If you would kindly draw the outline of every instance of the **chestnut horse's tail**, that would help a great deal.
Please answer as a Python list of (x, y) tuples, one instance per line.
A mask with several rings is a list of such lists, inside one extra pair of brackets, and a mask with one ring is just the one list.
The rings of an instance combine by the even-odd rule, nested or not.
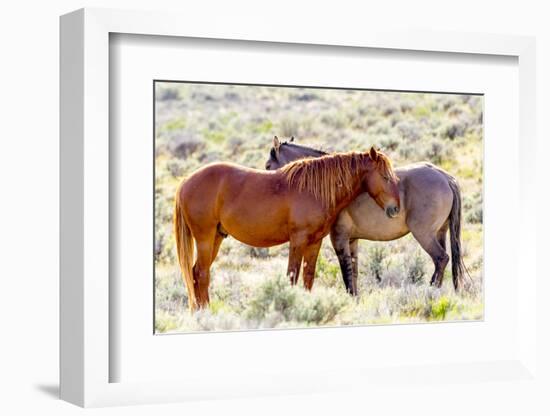
[(181, 184), (176, 194), (175, 200), (174, 217), (174, 231), (176, 242), (177, 253), (180, 267), (188, 292), (188, 302), (190, 310), (193, 311), (197, 306), (194, 285), (193, 269), (194, 251), (194, 240), (190, 229), (184, 217), (180, 198)]
[(458, 184), (452, 176), (448, 175), (448, 182), (453, 194), (453, 201), (451, 211), (449, 217), (450, 241), (451, 245), (452, 269), (452, 273), (453, 283), (455, 290), (463, 287), (464, 281), (464, 276), (467, 271), (462, 258), (461, 235), (461, 230), (462, 202), (460, 189)]

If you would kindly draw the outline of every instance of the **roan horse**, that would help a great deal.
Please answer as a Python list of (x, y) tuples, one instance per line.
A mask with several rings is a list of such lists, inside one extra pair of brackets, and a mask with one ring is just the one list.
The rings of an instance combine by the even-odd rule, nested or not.
[[(465, 269), (461, 252), (461, 193), (456, 179), (443, 170), (429, 163), (425, 162), (394, 169), (399, 180), (398, 187), (402, 204), (400, 213), (392, 219), (385, 216), (367, 193), (362, 193), (347, 207), (339, 214), (330, 231), (330, 238), (338, 258), (347, 290), (355, 296), (357, 292), (358, 262), (358, 239), (377, 241), (389, 241), (403, 237), (410, 232), (432, 259), (435, 267), (430, 284), (441, 287), (445, 268), (450, 260), (446, 250), (446, 234), (450, 229), (450, 237), (453, 283), (456, 291), (463, 286)], [(324, 157), (325, 152), (292, 143), (294, 138), (287, 142), (282, 143), (275, 136), (269, 159), (266, 163), (266, 170), (275, 170), (295, 160), (310, 157)]]
[[(267, 247), (289, 242), (288, 274), (292, 284), (297, 284), (302, 260), (304, 261), (304, 285), (309, 291), (313, 285), (316, 263), (322, 240), (328, 233), (339, 212), (361, 193), (366, 191), (389, 215), (395, 215), (399, 211), (400, 203), (396, 177), (389, 159), (382, 153), (371, 147), (370, 152), (327, 155), (319, 158), (295, 161), (276, 171), (256, 170), (229, 163), (214, 163), (199, 169), (181, 182), (175, 196), (174, 225), (179, 263), (187, 288), (191, 310), (208, 306), (209, 300), (210, 266), (216, 257), (222, 240), (229, 235), (246, 244), (257, 247)], [(196, 242), (197, 254), (196, 262), (192, 266), (194, 255), (194, 242)]]

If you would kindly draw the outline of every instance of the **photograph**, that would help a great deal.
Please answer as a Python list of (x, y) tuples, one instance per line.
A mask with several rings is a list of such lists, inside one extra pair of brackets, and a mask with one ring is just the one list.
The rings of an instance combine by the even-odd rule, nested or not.
[(154, 334), (336, 327), (421, 323), (477, 321), (484, 320), (483, 243), (483, 94), (330, 88), (276, 85), (256, 85), (154, 80), (154, 248)]

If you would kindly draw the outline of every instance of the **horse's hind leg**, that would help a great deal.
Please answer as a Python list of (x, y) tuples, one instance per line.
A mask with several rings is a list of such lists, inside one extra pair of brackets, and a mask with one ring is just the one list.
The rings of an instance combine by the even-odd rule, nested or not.
[(440, 243), (441, 239), (445, 237), (445, 232), (441, 233), (440, 232), (430, 233), (419, 233), (411, 230), (415, 238), (426, 252), (431, 256), (435, 269), (430, 282), (431, 285), (436, 285), (437, 287), (441, 287), (443, 278), (444, 271), (449, 261), (449, 255), (446, 253), (445, 246)]
[[(446, 222), (437, 232), (436, 237), (440, 246), (442, 247), (445, 252), (446, 252), (446, 239), (448, 228), (448, 222)], [(447, 260), (443, 266), (442, 267), (441, 273), (439, 273), (437, 281), (432, 281), (431, 284), (435, 284), (439, 287), (441, 287), (444, 273), (447, 264), (449, 260), (448, 255), (447, 256)], [(437, 264), (436, 267), (437, 269)]]
[(306, 248), (304, 251), (304, 273), (303, 271), (304, 286), (307, 290), (311, 290), (313, 285), (315, 274), (317, 260), (321, 245), (322, 240), (318, 241), (318, 242), (308, 246)]
[(213, 263), (217, 256), (220, 246), (223, 241), (228, 235), (228, 234), (223, 228), (220, 223), (219, 225), (218, 223), (216, 234), (214, 238), (214, 241), (212, 249), (212, 253), (211, 262)]
[(351, 259), (352, 263), (352, 270), (353, 274), (352, 279), (353, 286), (358, 294), (358, 239), (353, 239), (349, 241)]
[(213, 257), (217, 236), (215, 230), (211, 230), (213, 231), (203, 236), (199, 239), (196, 239), (197, 251), (197, 258), (193, 270), (195, 292), (199, 309), (208, 306), (209, 302), (209, 291), (208, 291), (210, 280), (210, 267), (214, 259)]

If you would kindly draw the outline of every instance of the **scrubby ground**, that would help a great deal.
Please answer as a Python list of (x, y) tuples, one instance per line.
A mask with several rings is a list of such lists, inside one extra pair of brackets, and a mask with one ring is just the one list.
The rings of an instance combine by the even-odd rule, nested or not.
[[(155, 326), (158, 333), (169, 332), (373, 324), (483, 319), (482, 156), (482, 120), (483, 98), (478, 96), (433, 94), (185, 84), (181, 83), (156, 83), (155, 193)], [(210, 309), (191, 314), (187, 311), (187, 293), (177, 265), (172, 228), (173, 196), (181, 179), (207, 162), (230, 161), (262, 170), (268, 157), (273, 134), (283, 138), (295, 136), (297, 142), (330, 151), (366, 150), (372, 145), (383, 148), (397, 166), (425, 160), (439, 165), (458, 179), (463, 193), (463, 239), (464, 260), (470, 274), (465, 291), (457, 295), (452, 288), (449, 264), (441, 290), (428, 285), (433, 269), (431, 260), (411, 236), (387, 243), (364, 241), (359, 242), (359, 298), (353, 299), (345, 293), (336, 257), (327, 238), (322, 245), (313, 291), (309, 293), (298, 287), (291, 287), (285, 275), (288, 249), (287, 244), (266, 250), (248, 247), (230, 237), (225, 240), (213, 265), (210, 290), (211, 304)]]

